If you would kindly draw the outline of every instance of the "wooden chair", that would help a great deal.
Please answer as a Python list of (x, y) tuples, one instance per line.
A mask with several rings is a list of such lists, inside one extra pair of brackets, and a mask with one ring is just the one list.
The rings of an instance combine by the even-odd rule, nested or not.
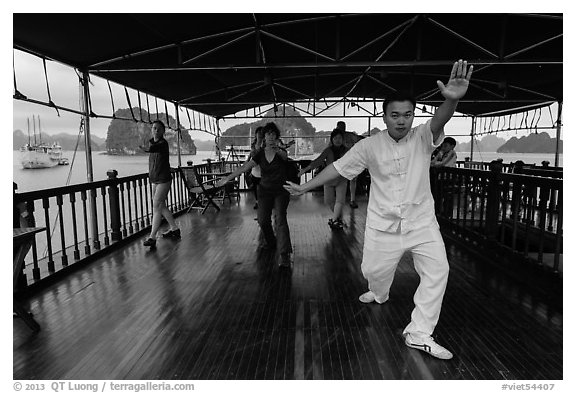
[[(231, 197), (237, 198), (235, 200), (240, 200), (240, 183), (239, 176), (226, 184), (225, 189), (222, 195), (222, 201), (227, 197), (231, 203)], [(222, 161), (220, 169), (223, 173), (231, 173), (239, 167), (243, 165), (243, 162), (237, 161)]]
[(215, 185), (218, 179), (213, 179), (204, 182), (194, 166), (186, 166), (184, 167), (179, 167), (183, 179), (188, 191), (190, 199), (194, 198), (187, 211), (188, 212), (192, 209), (201, 210), (202, 215), (211, 206), (215, 208), (218, 212), (220, 208), (214, 201), (214, 199), (218, 193), (222, 191), (224, 187), (216, 187)]

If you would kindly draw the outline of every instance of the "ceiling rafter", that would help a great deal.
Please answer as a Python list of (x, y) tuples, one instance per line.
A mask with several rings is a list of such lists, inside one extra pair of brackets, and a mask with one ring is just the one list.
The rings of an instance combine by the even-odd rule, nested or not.
[[(272, 64), (216, 65), (202, 65), (183, 67), (161, 67), (139, 68), (104, 69), (90, 70), (91, 73), (98, 74), (105, 74), (129, 72), (185, 71), (223, 70), (254, 70), (293, 69), (312, 68), (316, 69), (335, 68), (354, 68), (359, 67), (380, 68), (413, 67), (417, 66), (424, 67), (443, 65), (451, 66), (454, 60), (432, 60), (422, 61), (404, 60), (393, 60), (391, 61), (370, 61), (348, 62), (310, 63), (278, 63)], [(564, 62), (558, 59), (525, 59), (496, 61), (483, 59), (477, 59), (468, 63), (476, 65), (560, 65)]]
[(277, 79), (275, 83), (277, 86), (294, 93), (303, 97), (307, 99), (313, 99), (313, 97), (307, 94), (297, 90), (289, 87), (282, 84), (278, 83)]
[(267, 86), (265, 85), (267, 84), (263, 83), (251, 89), (245, 91), (241, 93), (226, 100), (228, 102), (234, 102), (236, 99), (244, 96)]
[(378, 84), (392, 91), (396, 91), (396, 89), (382, 81), (375, 77), (369, 74), (366, 76)]
[(88, 66), (88, 70), (92, 71), (104, 65), (127, 59), (149, 54), (168, 49), (172, 49), (182, 45), (186, 45), (197, 42), (224, 36), (237, 33), (240, 33), (251, 30), (253, 28), (242, 28), (214, 34), (208, 35), (191, 39), (184, 40), (180, 42), (164, 45), (135, 52), (94, 63)]
[(505, 59), (509, 59), (517, 56), (517, 55), (528, 51), (552, 41), (563, 37), (563, 34), (559, 34), (555, 36), (554, 36), (542, 41), (519, 50), (513, 53), (509, 54), (505, 56)]
[(355, 82), (358, 78), (357, 74), (356, 76), (355, 74), (354, 78), (337, 87), (320, 97), (318, 98), (324, 98), (333, 96), (337, 91)]
[(265, 30), (261, 30), (261, 33), (269, 37), (277, 40), (284, 43), (301, 50), (308, 53), (321, 57), (329, 61), (333, 62), (337, 61), (335, 59), (329, 56), (323, 54), (314, 50), (308, 48), (296, 43), (278, 36), (269, 32)]
[(211, 54), (222, 49), (234, 44), (255, 34), (254, 30), (249, 32), (243, 35), (216, 47), (209, 50), (190, 59), (183, 61), (182, 65), (183, 64), (188, 64), (198, 60)]
[(499, 58), (499, 56), (480, 45), (462, 35), (458, 33), (441, 23), (430, 17), (425, 18), (431, 23), (442, 29), (457, 38), (479, 50), (493, 58)]
[(197, 99), (211, 95), (227, 91), (233, 89), (237, 89), (255, 85), (256, 84), (261, 84), (263, 81), (253, 81), (249, 82), (236, 85), (228, 86), (221, 88), (204, 92), (195, 96), (188, 97), (177, 101), (181, 104), (185, 103), (189, 101)]
[(363, 50), (381, 40), (385, 38), (391, 34), (402, 28), (408, 24), (413, 23), (414, 18), (412, 18), (391, 29), (382, 34), (378, 37), (365, 44), (364, 45), (345, 56), (340, 59), (343, 61), (349, 58), (355, 54)]
[[(379, 62), (380, 60), (400, 39), (415, 23), (418, 19), (418, 16), (415, 16), (410, 22), (410, 23), (403, 27), (403, 28), (390, 44), (386, 47), (376, 59), (375, 62)], [(371, 67), (369, 65), (362, 73), (352, 88), (348, 91), (344, 97), (345, 98), (352, 94), (352, 93), (366, 74), (370, 71)]]

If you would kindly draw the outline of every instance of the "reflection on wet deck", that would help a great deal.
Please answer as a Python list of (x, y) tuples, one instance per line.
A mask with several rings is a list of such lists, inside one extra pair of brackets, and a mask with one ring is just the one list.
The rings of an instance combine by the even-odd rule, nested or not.
[(356, 299), (367, 287), (360, 271), (366, 203), (362, 198), (359, 210), (345, 210), (346, 228), (341, 232), (333, 232), (326, 224), (330, 212), (321, 203), (322, 195), (309, 194), (292, 200), (289, 209), (289, 220), (295, 252), (293, 272), (279, 271), (270, 254), (257, 248), (258, 230), (251, 195), (243, 195), (239, 203), (225, 203), (221, 212), (191, 213), (178, 217), (183, 237), (180, 241), (159, 240), (157, 251), (147, 251), (140, 240), (108, 255), (33, 296), (27, 302), (43, 330), (33, 335), (18, 318), (13, 320), (13, 379), (483, 379), (563, 379), (562, 309), (547, 302), (531, 289), (516, 282), (501, 271), (474, 259), (467, 251), (446, 238), (451, 273), (439, 325), (436, 330), (437, 340), (455, 353), (452, 361), (441, 361), (404, 346), (401, 335), (413, 308), (412, 297), (419, 280), (407, 255), (399, 266), (388, 303), (364, 305)]

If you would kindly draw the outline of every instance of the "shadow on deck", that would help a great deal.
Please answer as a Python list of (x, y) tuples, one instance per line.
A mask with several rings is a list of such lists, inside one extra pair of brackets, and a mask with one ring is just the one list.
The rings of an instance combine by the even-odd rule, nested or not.
[(346, 228), (341, 232), (332, 232), (326, 224), (330, 211), (321, 204), (322, 195), (309, 194), (291, 201), (288, 217), (295, 251), (293, 272), (279, 271), (270, 254), (257, 250), (258, 229), (251, 196), (243, 195), (238, 204), (226, 202), (221, 212), (191, 213), (177, 218), (183, 234), (181, 241), (159, 240), (157, 250), (151, 252), (140, 244), (142, 239), (114, 252), (31, 297), (27, 303), (43, 329), (35, 335), (18, 319), (13, 320), (13, 379), (453, 379), (563, 379), (562, 310), (497, 269), (475, 259), (465, 250), (446, 238), (451, 271), (441, 317), (435, 333), (438, 341), (454, 352), (454, 359), (445, 362), (404, 346), (401, 332), (411, 317), (413, 294), (419, 282), (409, 256), (405, 256), (398, 268), (388, 304), (363, 305), (356, 298), (367, 289), (360, 270), (367, 202), (363, 199), (358, 210), (345, 209)]

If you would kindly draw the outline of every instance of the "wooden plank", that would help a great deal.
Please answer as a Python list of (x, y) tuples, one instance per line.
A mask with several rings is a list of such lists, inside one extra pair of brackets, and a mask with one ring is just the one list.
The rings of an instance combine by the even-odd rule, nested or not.
[(291, 199), (289, 214), (295, 262), (293, 272), (279, 271), (273, 253), (258, 250), (259, 229), (254, 217), (252, 196), (243, 196), (237, 204), (224, 203), (221, 213), (189, 214), (177, 218), (183, 234), (180, 241), (160, 239), (156, 251), (150, 252), (137, 241), (89, 265), (25, 301), (43, 328), (34, 336), (18, 320), (14, 320), (13, 349), (13, 378), (18, 379), (363, 379), (563, 379), (563, 311), (504, 272), (482, 264), (456, 244), (446, 243), (451, 271), (440, 320), (435, 332), (438, 342), (454, 352), (454, 360), (442, 361), (405, 346), (401, 333), (410, 320), (418, 278), (408, 253), (398, 266), (387, 304), (362, 304), (357, 300), (367, 284), (360, 271), (367, 200), (360, 200), (360, 209), (345, 209), (346, 228), (336, 233), (325, 224), (331, 213), (323, 204), (319, 193)]

